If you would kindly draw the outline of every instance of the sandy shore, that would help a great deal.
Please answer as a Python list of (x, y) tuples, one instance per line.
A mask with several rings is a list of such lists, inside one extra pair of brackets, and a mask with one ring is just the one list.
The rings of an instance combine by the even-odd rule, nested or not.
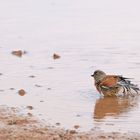
[(0, 140), (139, 140), (140, 136), (140, 134), (136, 133), (117, 133), (119, 132), (106, 133), (99, 131), (91, 130), (93, 131), (85, 132), (78, 132), (78, 130), (77, 129), (69, 130), (65, 130), (57, 127), (51, 126), (46, 125), (46, 126), (40, 122), (30, 113), (24, 114), (20, 113), (20, 109), (11, 107), (4, 106), (0, 106)]

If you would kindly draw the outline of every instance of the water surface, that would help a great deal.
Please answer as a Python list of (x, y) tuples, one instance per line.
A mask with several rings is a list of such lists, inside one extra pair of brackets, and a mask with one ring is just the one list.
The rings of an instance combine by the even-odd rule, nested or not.
[[(140, 84), (140, 60), (140, 16), (139, 1), (119, 0), (115, 2), (110, 0), (105, 1), (101, 0), (97, 1), (93, 0), (84, 1), (74, 0), (62, 0), (56, 1), (57, 0), (40, 1), (34, 0), (26, 1), (28, 0), (21, 1), (15, 0), (13, 1), (7, 0), (0, 3), (0, 60), (1, 64), (0, 71), (2, 74), (0, 77), (0, 104), (25, 108), (29, 105), (33, 106), (35, 108), (31, 112), (43, 121), (48, 122), (52, 125), (58, 122), (65, 128), (71, 128), (76, 124), (80, 125), (80, 130), (100, 129), (104, 131), (128, 131), (139, 132), (140, 113), (139, 98), (125, 99), (115, 99), (101, 98), (94, 87), (93, 80), (90, 76), (95, 69), (101, 69), (108, 73), (123, 75), (126, 77), (133, 77), (135, 83)], [(12, 50), (19, 50), (17, 49), (26, 50), (27, 54), (20, 58), (19, 58), (10, 54)], [(24, 89), (28, 93), (24, 96), (19, 96), (17, 92), (20, 89)], [(53, 53), (57, 53), (61, 55), (61, 59), (55, 60), (52, 57)], [(33, 78), (29, 77), (32, 75), (36, 76)], [(10, 90), (10, 88), (14, 88), (16, 90)]]

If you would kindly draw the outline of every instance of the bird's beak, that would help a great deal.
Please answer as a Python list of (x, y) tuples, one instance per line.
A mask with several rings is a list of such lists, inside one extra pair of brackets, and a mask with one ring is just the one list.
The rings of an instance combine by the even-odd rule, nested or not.
[(94, 74), (92, 74), (91, 77), (94, 77)]

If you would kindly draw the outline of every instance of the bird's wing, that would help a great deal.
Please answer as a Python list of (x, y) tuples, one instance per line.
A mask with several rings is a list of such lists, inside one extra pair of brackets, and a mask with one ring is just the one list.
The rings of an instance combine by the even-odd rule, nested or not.
[(140, 90), (138, 86), (138, 85), (133, 84), (130, 80), (132, 78), (126, 78), (122, 76), (118, 75), (108, 75), (103, 79), (102, 80), (99, 85), (102, 89), (108, 89), (108, 90), (112, 88), (114, 88), (120, 86), (125, 90), (122, 92), (128, 93), (132, 93), (132, 91), (135, 91), (137, 94)]
[(118, 76), (114, 75), (107, 75), (105, 78), (104, 77), (100, 83), (100, 86), (107, 87), (109, 88), (110, 87), (116, 86), (118, 84), (119, 80)]

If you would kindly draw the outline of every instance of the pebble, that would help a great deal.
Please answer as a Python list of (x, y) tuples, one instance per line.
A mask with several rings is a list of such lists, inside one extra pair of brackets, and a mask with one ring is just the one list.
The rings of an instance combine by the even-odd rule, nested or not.
[(61, 56), (55, 53), (53, 55), (53, 59), (59, 59), (60, 57)]
[(26, 90), (20, 89), (18, 92), (18, 93), (20, 96), (24, 96), (26, 92), (24, 91)]
[(18, 51), (12, 51), (12, 54), (18, 56), (18, 57), (22, 57), (23, 53), (21, 50), (16, 50)]
[(33, 106), (28, 106), (26, 107), (30, 110), (33, 110)]
[(74, 125), (74, 128), (77, 129), (81, 126), (78, 125)]

